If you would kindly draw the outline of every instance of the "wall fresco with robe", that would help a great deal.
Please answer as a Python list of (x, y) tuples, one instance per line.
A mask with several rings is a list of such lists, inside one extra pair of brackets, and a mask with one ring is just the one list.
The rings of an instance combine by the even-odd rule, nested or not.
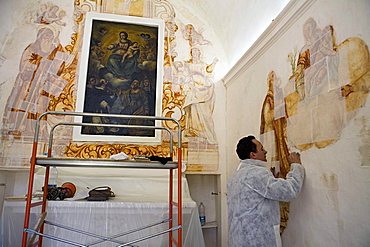
[[(132, 1), (102, 0), (95, 1), (83, 0), (70, 1), (68, 7), (55, 1), (42, 2), (25, 10), (23, 24), (37, 31), (34, 35), (33, 41), (25, 46), (23, 53), (18, 63), (19, 68), (13, 80), (6, 83), (12, 88), (7, 97), (2, 119), (2, 143), (0, 156), (4, 158), (2, 165), (23, 166), (29, 164), (30, 146), (33, 140), (33, 133), (36, 119), (43, 111), (74, 111), (76, 99), (76, 80), (78, 72), (78, 52), (81, 46), (85, 13), (90, 11), (157, 18), (165, 20), (165, 38), (164, 42), (165, 50), (164, 64), (163, 103), (163, 116), (176, 118), (181, 121), (185, 150), (183, 156), (188, 160), (189, 168), (194, 170), (217, 169), (218, 163), (218, 147), (212, 117), (214, 106), (214, 83), (213, 74), (218, 58), (205, 59), (207, 55), (202, 48), (213, 45), (197, 28), (195, 24), (179, 22), (176, 18), (176, 11), (169, 1), (147, 0)], [(131, 156), (139, 154), (146, 155), (168, 155), (169, 149), (168, 137), (164, 133), (162, 145), (154, 146), (141, 146), (129, 144), (106, 145), (71, 142), (71, 130), (63, 128), (57, 134), (55, 146), (58, 154), (79, 157), (107, 157), (107, 153), (114, 154), (124, 150)], [(40, 137), (43, 143), (42, 149), (46, 149), (45, 139), (50, 129), (50, 123), (61, 119), (51, 116), (42, 121)], [(67, 28), (74, 30), (69, 35), (69, 42), (62, 44), (61, 39)], [(180, 39), (185, 42), (186, 47), (178, 47), (176, 42)], [(2, 56), (2, 64), (6, 63), (11, 57)], [(213, 158), (206, 160), (202, 159), (205, 153)], [(170, 123), (163, 123), (173, 129)]]
[[(350, 37), (341, 42), (336, 43), (333, 26), (319, 27), (313, 18), (308, 18), (303, 26), (304, 45), (298, 53), (296, 48), (287, 56), (291, 67), (291, 75), (288, 82), (282, 82), (278, 75), (273, 71), (268, 74), (267, 79), (268, 90), (262, 107), (260, 131), (261, 139), (265, 147), (269, 151), (267, 158), (277, 176), (285, 178), (290, 169), (287, 157), (289, 152), (307, 150), (314, 147), (319, 149), (327, 147), (339, 140), (341, 132), (348, 122), (355, 117), (358, 110), (365, 105), (370, 88), (370, 59), (368, 46), (363, 40), (357, 37)], [(281, 231), (285, 229), (288, 219), (289, 203), (281, 203)]]

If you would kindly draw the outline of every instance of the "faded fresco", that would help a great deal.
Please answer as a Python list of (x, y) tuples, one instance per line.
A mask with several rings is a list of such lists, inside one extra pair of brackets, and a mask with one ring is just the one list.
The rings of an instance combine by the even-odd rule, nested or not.
[(32, 13), (32, 20), (34, 24), (38, 26), (38, 31), (33, 42), (26, 47), (19, 62), (19, 71), (12, 90), (6, 104), (3, 119), (3, 131), (7, 134), (14, 136), (14, 138), (28, 137), (33, 136), (34, 128), (34, 122), (41, 113), (47, 110), (48, 105), (52, 97), (57, 97), (68, 82), (61, 77), (62, 70), (66, 67), (68, 56), (65, 49), (59, 42), (59, 35), (61, 28), (66, 24), (62, 21), (66, 14), (64, 10), (60, 10), (58, 6), (50, 3), (41, 5), (39, 11)]
[[(276, 176), (284, 178), (290, 169), (287, 159), (288, 153), (297, 150), (303, 151), (312, 147), (324, 148), (334, 143), (339, 139), (341, 132), (346, 125), (356, 114), (358, 109), (365, 105), (370, 88), (370, 58), (367, 44), (358, 37), (351, 37), (337, 44), (335, 40), (333, 26), (327, 26), (321, 29), (313, 18), (309, 18), (303, 25), (303, 34), (306, 42), (299, 53), (295, 50), (288, 57), (292, 73), (288, 82), (284, 83), (272, 70), (267, 77), (268, 91), (262, 108), (260, 132), (262, 141), (269, 153), (267, 157)], [(281, 207), (281, 232), (285, 229), (288, 220), (289, 204), (283, 203)]]
[[(70, 44), (63, 45), (60, 40), (60, 35), (66, 24), (66, 11), (57, 5), (50, 2), (40, 4), (36, 7), (25, 10), (24, 15), (23, 24), (35, 31), (33, 41), (25, 47), (18, 63), (18, 70), (10, 87), (11, 91), (6, 101), (2, 121), (1, 138), (2, 142), (0, 153), (3, 165), (22, 166), (29, 164), (30, 146), (33, 140), (36, 119), (44, 112), (50, 110), (73, 110), (73, 103), (72, 84), (75, 75), (70, 71), (75, 70), (77, 62), (76, 57), (78, 47), (74, 46), (76, 39), (76, 34), (72, 35)], [(40, 139), (45, 142), (45, 138), (49, 132), (47, 121), (42, 121), (40, 128)], [(11, 75), (13, 71), (6, 71), (2, 70), (7, 76)], [(4, 64), (9, 59), (4, 56)], [(48, 121), (53, 121), (53, 118), (49, 118)], [(21, 32), (16, 34), (21, 36)], [(60, 133), (62, 137), (65, 134)]]
[[(192, 171), (217, 170), (218, 162), (218, 148), (216, 136), (214, 130), (214, 125), (212, 117), (215, 101), (213, 74), (214, 69), (219, 59), (215, 57), (212, 62), (208, 63), (203, 61), (202, 47), (211, 45), (211, 42), (205, 39), (200, 31), (197, 31), (194, 25), (180, 23), (177, 25), (173, 19), (166, 22), (166, 34), (168, 38), (165, 44), (164, 84), (171, 82), (171, 95), (179, 95), (178, 100), (181, 100), (181, 105), (165, 109), (163, 113), (167, 116), (172, 116), (181, 115), (181, 119), (184, 127), (183, 132), (183, 139), (188, 145), (188, 169)], [(188, 60), (177, 60), (176, 38), (175, 34), (179, 29), (183, 38), (187, 41), (189, 58)]]
[[(78, 52), (81, 46), (85, 14), (89, 11), (160, 18), (165, 21), (164, 59), (164, 74), (162, 108), (163, 116), (175, 118), (179, 120), (183, 129), (184, 156), (191, 170), (216, 170), (218, 165), (218, 148), (212, 116), (215, 98), (213, 72), (218, 59), (209, 62), (202, 48), (213, 44), (191, 23), (181, 23), (176, 18), (175, 8), (167, 1), (152, 1), (148, 0), (132, 1), (101, 0), (97, 1), (72, 1), (73, 9), (65, 9), (56, 2), (45, 2), (23, 11), (28, 25), (37, 28), (33, 42), (24, 47), (23, 55), (19, 62), (19, 69), (12, 85), (12, 90), (7, 100), (2, 119), (2, 143), (0, 156), (4, 157), (2, 165), (24, 166), (29, 164), (29, 150), (26, 146), (32, 144), (35, 121), (42, 112), (55, 110), (62, 111), (75, 111), (76, 93), (76, 80), (78, 73)], [(106, 31), (110, 28), (103, 25), (95, 25), (92, 55), (99, 59), (90, 59), (91, 67), (89, 85), (92, 89), (113, 88), (118, 83), (122, 84), (122, 78), (133, 77), (133, 74), (120, 74), (122, 69), (116, 66), (114, 54), (118, 36), (108, 42)], [(162, 145), (152, 146), (122, 145), (101, 145), (71, 142), (72, 131), (64, 130), (55, 146), (60, 155), (83, 157), (105, 157), (126, 150), (131, 155), (167, 155), (169, 151), (168, 136), (164, 135)], [(131, 55), (127, 55), (125, 59), (133, 61), (133, 56), (139, 59), (150, 56), (150, 48), (146, 52), (137, 53), (133, 44), (137, 41), (139, 46), (152, 46), (151, 39), (144, 34), (126, 37), (132, 41)], [(73, 25), (69, 44), (60, 43), (60, 34), (69, 25)], [(48, 123), (54, 121), (53, 117), (48, 117), (47, 121), (42, 121), (41, 140), (48, 134)], [(143, 86), (150, 75), (140, 77), (139, 84)], [(186, 47), (176, 47), (178, 38), (185, 42)], [(109, 74), (99, 70), (102, 60)], [(125, 100), (125, 96), (112, 93), (115, 99)], [(21, 150), (22, 154), (14, 155), (15, 150)], [(116, 102), (112, 102), (110, 109), (114, 109)], [(148, 99), (148, 110), (153, 99)], [(172, 123), (163, 123), (173, 129)], [(188, 59), (178, 59), (178, 54)], [(133, 83), (128, 90), (138, 86)], [(148, 62), (146, 66), (152, 66)]]

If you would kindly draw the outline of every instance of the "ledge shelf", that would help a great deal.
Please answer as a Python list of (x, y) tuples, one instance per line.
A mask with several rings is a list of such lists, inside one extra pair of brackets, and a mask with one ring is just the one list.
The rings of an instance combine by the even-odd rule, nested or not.
[(204, 229), (217, 228), (218, 226), (217, 227), (217, 222), (216, 221), (212, 221), (210, 222), (206, 222), (206, 224), (202, 226), (202, 229)]

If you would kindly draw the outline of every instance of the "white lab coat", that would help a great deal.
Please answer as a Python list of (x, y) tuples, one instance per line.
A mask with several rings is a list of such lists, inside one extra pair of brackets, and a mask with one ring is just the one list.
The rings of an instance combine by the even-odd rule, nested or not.
[(229, 235), (229, 247), (277, 247), (281, 246), (281, 240), (279, 231), (280, 227), (280, 216), (279, 201), (289, 201), (295, 198), (301, 190), (304, 178), (304, 169), (302, 165), (293, 163), (286, 179), (276, 178), (272, 174), (267, 167), (265, 162), (258, 160), (246, 159), (241, 161), (238, 169), (232, 177), (228, 184), (228, 199)]

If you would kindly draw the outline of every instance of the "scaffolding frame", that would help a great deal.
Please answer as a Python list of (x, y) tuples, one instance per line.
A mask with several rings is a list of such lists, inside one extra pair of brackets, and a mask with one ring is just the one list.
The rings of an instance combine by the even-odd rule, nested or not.
[[(45, 234), (44, 233), (44, 225), (48, 224), (85, 234), (91, 234), (100, 239), (101, 242), (107, 241), (119, 243), (119, 246), (132, 246), (132, 244), (157, 236), (168, 233), (169, 241), (169, 247), (175, 246), (182, 247), (182, 157), (181, 134), (181, 126), (178, 120), (172, 118), (153, 116), (121, 115), (117, 114), (90, 113), (76, 112), (65, 112), (51, 111), (42, 113), (37, 119), (35, 129), (30, 166), (26, 203), (22, 241), (22, 247), (35, 246), (36, 244), (40, 247), (42, 246), (43, 237), (67, 243), (76, 246), (88, 246)], [(47, 189), (44, 189), (42, 201), (32, 202), (32, 196), (34, 180), (34, 176), (36, 165), (46, 167), (44, 182), (44, 188), (47, 188), (49, 180), (50, 166), (63, 167), (84, 167), (115, 168), (163, 169), (169, 169), (169, 191), (168, 195), (169, 211), (169, 216), (168, 220), (152, 224), (138, 229), (132, 230), (129, 232), (138, 231), (159, 224), (168, 223), (168, 229), (127, 243), (121, 243), (115, 239), (123, 234), (117, 234), (113, 236), (101, 236), (54, 223), (45, 220), (47, 213)], [(170, 137), (170, 155), (174, 159), (173, 134), (169, 128), (160, 126), (125, 125), (119, 124), (102, 124), (75, 122), (60, 122), (53, 125), (50, 131), (48, 142), (47, 157), (38, 157), (38, 144), (41, 120), (47, 117), (47, 115), (71, 116), (76, 117), (105, 117), (127, 119), (138, 119), (160, 121), (169, 121), (174, 122), (177, 126), (177, 162), (169, 162), (164, 165), (157, 161), (143, 161), (100, 159), (96, 159), (56, 158), (52, 156), (54, 133), (57, 126), (94, 126), (122, 128), (128, 128), (149, 129), (167, 131)], [(29, 228), (31, 208), (41, 206), (41, 216), (34, 229)], [(173, 174), (174, 169), (177, 169), (177, 202), (174, 201)], [(173, 214), (175, 206), (177, 209), (177, 224), (174, 224)], [(177, 239), (173, 237), (173, 231), (177, 231)], [(28, 232), (34, 234), (28, 239)], [(38, 236), (38, 241), (33, 243), (35, 237)]]

